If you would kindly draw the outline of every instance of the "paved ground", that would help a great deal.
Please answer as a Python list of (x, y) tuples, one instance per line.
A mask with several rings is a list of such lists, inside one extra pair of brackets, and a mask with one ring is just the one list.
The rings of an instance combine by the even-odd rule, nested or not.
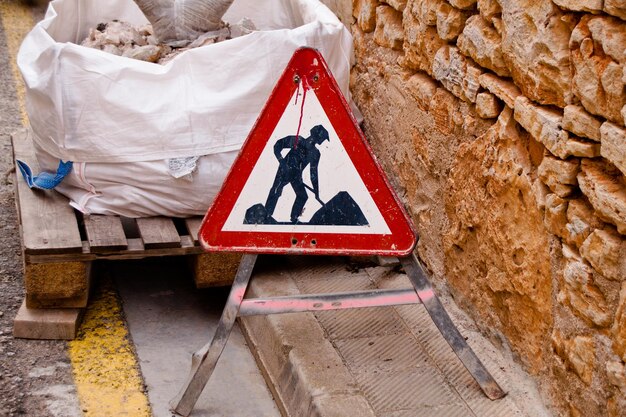
[[(27, 30), (42, 16), (42, 9), (26, 7), (18, 0), (0, 0), (0, 279), (0, 416), (168, 416), (167, 403), (176, 393), (189, 370), (190, 354), (210, 339), (226, 294), (225, 290), (195, 291), (182, 259), (96, 264), (98, 284), (77, 340), (71, 342), (15, 340), (11, 335), (12, 320), (23, 298), (19, 235), (13, 197), (9, 134), (27, 122), (23, 110), (23, 97), (13, 64), (18, 45)], [(391, 417), (426, 416), (548, 416), (527, 377), (505, 355), (480, 336), (470, 321), (446, 298), (446, 305), (474, 348), (510, 395), (497, 403), (486, 400), (436, 330), (421, 305), (341, 312), (305, 313), (256, 318), (245, 323), (256, 356), (273, 384), (271, 388), (285, 404), (291, 401), (293, 408), (317, 412), (319, 416), (347, 416), (338, 410), (338, 404), (352, 404), (349, 415)], [(333, 258), (283, 259), (273, 258), (260, 273), (254, 292), (265, 294), (407, 287), (406, 277), (393, 267), (355, 266)], [(213, 379), (200, 399), (195, 415), (232, 417), (280, 415), (242, 334), (235, 329)]]
[[(169, 259), (146, 262), (122, 262), (111, 264), (109, 268), (123, 301), (125, 315), (145, 382), (154, 417), (169, 417), (168, 403), (177, 389), (182, 386), (189, 372), (191, 354), (210, 340), (218, 321), (227, 295), (228, 288), (198, 291), (194, 288), (183, 259)], [(216, 368), (214, 375), (200, 397), (193, 414), (199, 416), (280, 417), (278, 410), (237, 325), (234, 330)]]
[[(482, 337), (471, 320), (446, 297), (442, 297), (445, 307), (470, 345), (508, 395), (501, 400), (491, 401), (485, 396), (444, 339), (421, 303), (403, 306), (251, 317), (244, 320), (244, 327), (265, 370), (269, 374), (282, 402), (306, 415), (312, 410), (325, 410), (332, 404), (334, 410), (319, 415), (345, 416), (353, 410), (353, 415), (382, 417), (449, 416), (546, 417), (550, 415), (541, 403), (533, 383), (506, 355)], [(397, 266), (384, 267), (350, 262), (337, 258), (297, 257), (276, 259), (255, 271), (251, 292), (257, 297), (382, 289), (406, 289), (412, 287), (407, 277)], [(289, 346), (288, 354), (276, 360), (280, 346)]]
[[(12, 321), (24, 296), (18, 224), (13, 195), (13, 165), (9, 134), (28, 123), (24, 108), (23, 90), (15, 63), (15, 57), (22, 38), (37, 20), (42, 19), (44, 9), (18, 0), (0, 0), (0, 245), (0, 416), (68, 417), (81, 416), (169, 416), (167, 403), (180, 387), (190, 368), (191, 353), (208, 341), (216, 324), (225, 292), (193, 291), (191, 276), (181, 260), (171, 260), (162, 264), (153, 260), (141, 262), (113, 264), (101, 263), (95, 265), (97, 285), (78, 337), (73, 342), (20, 340), (12, 337)], [(217, 369), (220, 384), (212, 383), (201, 396), (194, 416), (280, 416), (278, 411), (240, 332), (236, 331), (225, 351), (223, 364)]]

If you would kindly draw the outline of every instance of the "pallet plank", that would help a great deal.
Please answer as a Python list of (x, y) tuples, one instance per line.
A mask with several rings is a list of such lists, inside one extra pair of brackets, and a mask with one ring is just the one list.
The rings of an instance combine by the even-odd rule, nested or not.
[(120, 218), (116, 216), (94, 215), (84, 215), (84, 224), (91, 252), (95, 253), (102, 252), (119, 251), (117, 250), (125, 249), (128, 245), (127, 241)]
[[(29, 254), (42, 254), (77, 252), (82, 252), (82, 244), (76, 218), (73, 209), (66, 198), (54, 190), (31, 190), (18, 172), (16, 189), (19, 215), (22, 228), (24, 251)], [(24, 161), (32, 168), (33, 172), (38, 173), (40, 169), (35, 156), (32, 141), (32, 132), (28, 129), (23, 129), (12, 135), (14, 158)]]
[(198, 245), (198, 236), (201, 225), (203, 218), (201, 217), (193, 217), (185, 219), (185, 223), (190, 236), (193, 238), (194, 244)]
[(78, 329), (83, 313), (84, 309), (74, 308), (52, 309), (31, 309), (26, 306), (26, 302), (24, 300), (14, 320), (13, 334), (15, 338), (38, 339), (65, 340), (71, 340), (76, 337)]
[(180, 247), (174, 248), (165, 248), (145, 249), (141, 238), (131, 239), (127, 239), (128, 247), (117, 251), (105, 252), (98, 253), (91, 251), (83, 251), (83, 253), (78, 253), (31, 255), (26, 255), (25, 259), (27, 263), (50, 263), (80, 261), (109, 260), (120, 260), (141, 259), (151, 257), (174, 256), (195, 255), (202, 254), (203, 250), (199, 246), (195, 246), (190, 236), (181, 236), (181, 242)]
[(149, 218), (139, 218), (136, 220), (140, 236), (143, 241), (145, 248), (165, 248), (180, 247), (181, 239), (171, 218), (161, 217), (151, 217)]

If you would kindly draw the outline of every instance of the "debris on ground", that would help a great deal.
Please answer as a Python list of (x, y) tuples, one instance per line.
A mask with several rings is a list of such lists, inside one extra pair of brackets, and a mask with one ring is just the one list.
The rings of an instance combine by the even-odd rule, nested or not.
[(249, 34), (257, 30), (254, 24), (250, 19), (244, 18), (240, 22), (233, 24), (224, 23), (220, 29), (205, 33), (183, 47), (174, 47), (160, 42), (155, 35), (151, 23), (140, 26), (135, 26), (123, 21), (115, 20), (105, 23), (100, 23), (97, 27), (90, 30), (88, 37), (81, 42), (82, 46), (98, 49), (116, 55), (154, 63), (165, 64), (181, 53), (187, 50), (220, 42)]

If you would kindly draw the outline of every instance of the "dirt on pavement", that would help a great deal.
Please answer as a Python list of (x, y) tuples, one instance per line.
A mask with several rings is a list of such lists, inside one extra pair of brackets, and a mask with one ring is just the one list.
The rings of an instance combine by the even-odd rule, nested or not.
[[(13, 339), (13, 320), (24, 297), (23, 275), (19, 227), (14, 196), (14, 168), (10, 138), (11, 134), (22, 127), (14, 78), (10, 65), (6, 32), (11, 28), (3, 28), (0, 20), (0, 416), (57, 416), (68, 416), (75, 415), (75, 408), (66, 406), (75, 399), (69, 360), (65, 351), (66, 342)], [(33, 7), (35, 20), (42, 18), (44, 9), (40, 7)], [(0, 2), (10, 2), (18, 0), (0, 0)]]

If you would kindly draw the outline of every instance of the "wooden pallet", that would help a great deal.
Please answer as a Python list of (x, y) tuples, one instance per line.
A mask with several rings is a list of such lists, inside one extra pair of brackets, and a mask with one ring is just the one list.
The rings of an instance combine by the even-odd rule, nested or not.
[[(26, 298), (14, 321), (14, 336), (29, 338), (74, 338), (82, 309), (87, 306), (92, 262), (96, 260), (139, 259), (148, 257), (190, 255), (190, 261), (197, 287), (202, 287), (231, 284), (241, 255), (233, 254), (204, 254), (197, 239), (202, 217), (194, 217), (185, 219), (162, 217), (133, 219), (116, 216), (84, 215), (71, 207), (67, 198), (54, 191), (30, 190), (21, 175), (16, 174), (16, 201), (22, 241)], [(13, 134), (12, 139), (15, 159), (19, 159), (29, 164), (35, 173), (40, 171), (34, 152), (30, 130), (25, 129)], [(63, 318), (63, 325), (59, 326), (59, 317)], [(53, 329), (63, 327), (62, 331)]]

